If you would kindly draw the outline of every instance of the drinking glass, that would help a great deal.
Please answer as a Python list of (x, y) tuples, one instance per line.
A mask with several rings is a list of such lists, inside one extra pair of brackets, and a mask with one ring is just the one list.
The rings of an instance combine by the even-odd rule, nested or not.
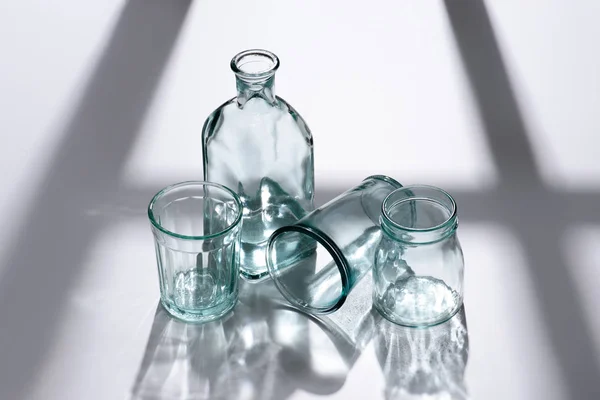
[(242, 210), (240, 200), (234, 192), (222, 185), (206, 182), (184, 182), (167, 187), (157, 193), (149, 204), (148, 213), (155, 242), (162, 305), (171, 315), (188, 322), (207, 322), (221, 317), (233, 308), (237, 300), (239, 267), (239, 235)]

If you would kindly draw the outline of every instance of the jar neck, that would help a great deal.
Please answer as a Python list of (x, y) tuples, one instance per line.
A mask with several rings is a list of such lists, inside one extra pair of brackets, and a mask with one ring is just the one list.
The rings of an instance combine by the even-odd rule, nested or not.
[(275, 79), (275, 75), (274, 73), (269, 77), (258, 80), (254, 80), (244, 76), (236, 75), (237, 99), (237, 103), (240, 108), (243, 108), (247, 101), (255, 97), (259, 97), (263, 99), (268, 103), (272, 105), (276, 104), (275, 87), (274, 83)]
[(412, 230), (399, 227), (392, 221), (389, 218), (382, 214), (381, 219), (381, 226), (383, 231), (390, 237), (395, 240), (413, 245), (435, 243), (446, 239), (455, 233), (458, 226), (458, 218), (454, 217), (443, 225), (441, 227), (429, 230)]
[(383, 203), (380, 219), (382, 230), (392, 239), (412, 245), (433, 243), (438, 242), (452, 236), (458, 227), (458, 220), (455, 200), (446, 192), (436, 187), (421, 185), (414, 185), (398, 189), (388, 195)]

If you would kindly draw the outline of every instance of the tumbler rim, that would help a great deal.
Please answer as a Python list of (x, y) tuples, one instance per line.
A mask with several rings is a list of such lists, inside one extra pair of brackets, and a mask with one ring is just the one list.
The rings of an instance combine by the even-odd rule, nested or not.
[[(170, 185), (162, 189), (154, 195), (148, 206), (147, 212), (150, 221), (153, 226), (160, 231), (168, 235), (179, 239), (192, 240), (204, 240), (216, 238), (224, 235), (230, 231), (240, 223), (243, 214), (242, 205), (238, 195), (226, 186), (212, 182), (200, 181), (186, 181)], [(212, 234), (196, 236), (184, 235), (173, 232), (163, 227), (155, 218), (153, 208), (156, 202), (170, 191), (186, 186), (211, 186), (224, 191), (230, 195), (235, 202), (237, 207), (237, 214), (235, 220), (225, 228), (218, 232)]]
[[(268, 241), (266, 255), (266, 261), (268, 272), (279, 291), (288, 302), (306, 312), (313, 314), (329, 314), (339, 309), (344, 303), (350, 290), (349, 281), (350, 268), (347, 260), (341, 251), (328, 235), (316, 228), (300, 224), (296, 224), (282, 227), (274, 231)], [(326, 249), (336, 264), (341, 280), (342, 287), (341, 294), (334, 305), (327, 307), (315, 307), (293, 295), (287, 290), (286, 285), (282, 284), (275, 275), (275, 267), (270, 261), (269, 255), (273, 244), (277, 237), (285, 233), (296, 232), (305, 234), (315, 240)]]
[[(450, 194), (444, 190), (438, 187), (430, 185), (416, 184), (418, 185), (409, 185), (396, 189), (387, 195), (382, 204), (382, 215), (386, 222), (391, 224), (395, 228), (408, 232), (433, 232), (444, 228), (455, 223), (457, 215), (457, 207), (456, 202)], [(448, 210), (450, 214), (443, 222), (435, 226), (424, 228), (414, 228), (405, 226), (394, 221), (389, 213), (395, 204), (390, 205), (388, 202), (393, 196), (400, 192), (410, 192), (415, 189), (428, 189), (437, 192), (446, 198), (450, 203), (452, 207)], [(416, 196), (413, 200), (422, 200), (426, 198), (422, 196)]]

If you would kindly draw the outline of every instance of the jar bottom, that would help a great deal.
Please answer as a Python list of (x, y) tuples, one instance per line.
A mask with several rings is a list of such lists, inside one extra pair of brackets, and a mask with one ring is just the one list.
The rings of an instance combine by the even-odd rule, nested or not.
[(463, 300), (459, 293), (450, 288), (441, 280), (427, 276), (413, 276), (389, 285), (382, 294), (374, 294), (374, 306), (383, 317), (396, 324), (409, 327), (421, 328), (433, 326), (443, 323), (453, 317), (462, 305)]

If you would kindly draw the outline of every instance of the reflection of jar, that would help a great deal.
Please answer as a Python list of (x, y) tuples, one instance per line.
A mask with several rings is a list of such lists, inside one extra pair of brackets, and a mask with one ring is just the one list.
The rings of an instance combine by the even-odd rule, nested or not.
[(285, 399), (298, 390), (323, 395), (335, 393), (342, 387), (350, 369), (372, 336), (374, 328), (373, 316), (369, 313), (370, 303), (365, 298), (371, 287), (366, 279), (357, 287), (356, 294), (365, 293), (360, 299), (353, 293), (348, 299), (351, 310), (343, 307), (336, 313), (328, 316), (314, 316), (308, 315), (289, 305), (276, 289), (272, 281), (250, 284), (242, 282), (239, 302), (231, 319), (236, 321), (235, 326), (227, 327), (232, 334), (229, 339), (229, 376), (225, 383), (232, 399)]
[(374, 278), (373, 304), (381, 314), (392, 322), (407, 326), (428, 326), (441, 323), (452, 317), (459, 309), (463, 300), (463, 277), (464, 263), (462, 251), (456, 233), (458, 222), (455, 202), (449, 194), (438, 188), (427, 186), (411, 186), (399, 189), (391, 193), (385, 200), (382, 208), (381, 223), (384, 234), (376, 252), (373, 274)]
[(386, 399), (444, 399), (463, 400), (469, 398), (464, 380), (465, 370), (468, 358), (469, 346), (468, 334), (464, 306), (455, 316), (445, 323), (426, 329), (414, 329), (396, 325), (386, 320), (380, 321), (375, 335), (374, 344), (375, 352), (385, 378), (386, 385), (384, 393)]

